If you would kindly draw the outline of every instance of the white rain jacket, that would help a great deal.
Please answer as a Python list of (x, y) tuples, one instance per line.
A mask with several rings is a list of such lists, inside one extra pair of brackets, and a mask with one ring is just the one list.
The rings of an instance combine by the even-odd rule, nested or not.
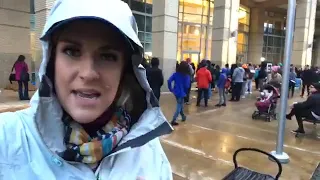
[(52, 9), (48, 20), (45, 26), (42, 39), (43, 51), (43, 59), (39, 73), (40, 81), (40, 87), (31, 100), (31, 107), (21, 111), (0, 114), (0, 179), (7, 180), (112, 180), (172, 180), (172, 174), (171, 168), (167, 158), (162, 148), (158, 137), (171, 132), (172, 128), (167, 122), (159, 107), (147, 82), (145, 71), (142, 66), (138, 66), (138, 63), (133, 61), (133, 70), (141, 86), (146, 92), (146, 98), (148, 107), (141, 116), (137, 123), (132, 127), (130, 131), (121, 141), (113, 152), (102, 160), (97, 170), (94, 172), (85, 164), (74, 162), (67, 162), (56, 154), (66, 149), (63, 139), (64, 137), (64, 125), (61, 119), (63, 113), (60, 105), (56, 97), (52, 92), (52, 84), (45, 74), (46, 67), (50, 54), (48, 48), (49, 44), (46, 40), (49, 33), (53, 26), (59, 22), (81, 17), (88, 17), (106, 21), (112, 24), (120, 30), (134, 46), (142, 47), (137, 36), (137, 26), (130, 9), (125, 3), (119, 0), (58, 0)]

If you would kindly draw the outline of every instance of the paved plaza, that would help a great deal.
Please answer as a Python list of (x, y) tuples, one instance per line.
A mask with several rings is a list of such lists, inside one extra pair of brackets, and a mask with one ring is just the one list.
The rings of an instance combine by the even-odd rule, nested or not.
[[(173, 133), (162, 138), (161, 141), (164, 149), (172, 165), (175, 180), (190, 179), (190, 180), (213, 179), (219, 180), (231, 171), (233, 168), (232, 156), (235, 150), (244, 147), (254, 147), (269, 152), (275, 149), (275, 143), (277, 135), (277, 121), (267, 122), (260, 120), (252, 120), (251, 115), (254, 110), (255, 94), (238, 102), (228, 103), (226, 108), (215, 108), (217, 94), (214, 94), (214, 98), (209, 103), (209, 108), (195, 106), (195, 99), (191, 99), (193, 104), (186, 106), (185, 110), (188, 115), (187, 121), (176, 127)], [(320, 140), (312, 124), (305, 124), (306, 136), (300, 138), (296, 138), (289, 131), (297, 128), (296, 120), (287, 121), (285, 136), (285, 152), (289, 154), (290, 158), (290, 163), (283, 166), (283, 174), (281, 179), (290, 180), (309, 180), (318, 163), (320, 162)], [(254, 153), (243, 153), (239, 155), (239, 161), (241, 165), (258, 171), (268, 173), (274, 175), (277, 171), (277, 166), (262, 155)], [(2, 91), (0, 97), (0, 112), (17, 110), (23, 108), (28, 107), (28, 101), (18, 101), (16, 92), (8, 91)], [(166, 117), (170, 121), (175, 109), (175, 98), (170, 94), (164, 94), (161, 98), (161, 106)], [(299, 96), (288, 101), (288, 105), (296, 101), (303, 101)], [(320, 130), (318, 126), (318, 135)]]

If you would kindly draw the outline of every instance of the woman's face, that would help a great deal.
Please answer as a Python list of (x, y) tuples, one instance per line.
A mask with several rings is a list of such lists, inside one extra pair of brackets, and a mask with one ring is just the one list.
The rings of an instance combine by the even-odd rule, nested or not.
[(124, 65), (124, 58), (125, 46), (120, 34), (116, 32), (110, 27), (97, 21), (75, 21), (65, 28), (58, 37), (56, 50), (55, 69), (55, 86), (57, 95), (60, 102), (65, 111), (76, 121), (80, 123), (89, 123), (95, 120), (105, 112), (114, 101), (117, 93)]

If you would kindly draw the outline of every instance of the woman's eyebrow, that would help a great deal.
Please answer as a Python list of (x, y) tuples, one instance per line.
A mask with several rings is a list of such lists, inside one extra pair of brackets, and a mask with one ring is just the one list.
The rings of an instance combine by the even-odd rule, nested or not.
[(103, 51), (103, 50), (107, 51), (108, 50), (114, 50), (119, 51), (120, 49), (120, 47), (116, 46), (109, 45), (105, 45), (99, 48), (99, 49)]
[(66, 37), (62, 38), (58, 40), (66, 43), (68, 43), (73, 44), (81, 47), (83, 45), (81, 43), (75, 40), (70, 39)]

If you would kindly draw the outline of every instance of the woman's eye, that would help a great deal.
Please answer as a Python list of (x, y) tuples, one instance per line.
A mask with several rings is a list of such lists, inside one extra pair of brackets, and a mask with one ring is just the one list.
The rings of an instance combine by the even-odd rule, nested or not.
[(101, 60), (112, 61), (117, 61), (117, 56), (115, 54), (109, 53), (105, 53), (100, 55), (101, 59)]
[(82, 54), (80, 54), (80, 50), (75, 49), (71, 48), (66, 48), (66, 50), (65, 48), (63, 52), (67, 55), (73, 57), (78, 57)]

